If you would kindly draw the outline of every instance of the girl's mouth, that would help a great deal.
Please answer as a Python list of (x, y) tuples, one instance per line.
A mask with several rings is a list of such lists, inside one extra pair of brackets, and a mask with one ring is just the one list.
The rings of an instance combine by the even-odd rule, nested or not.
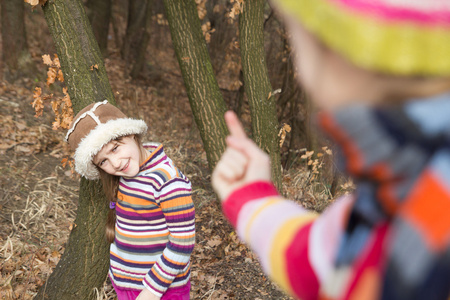
[(129, 164), (129, 160), (128, 160), (125, 166), (119, 171), (124, 172), (128, 169)]

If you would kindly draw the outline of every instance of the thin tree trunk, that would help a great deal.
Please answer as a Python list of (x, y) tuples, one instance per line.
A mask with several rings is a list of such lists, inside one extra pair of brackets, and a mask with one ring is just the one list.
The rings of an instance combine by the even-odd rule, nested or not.
[(152, 16), (153, 0), (147, 0), (147, 5), (145, 21), (145, 26), (141, 42), (138, 46), (135, 59), (130, 73), (131, 78), (136, 79), (139, 75), (143, 69), (146, 63), (145, 59), (146, 57), (147, 48), (150, 37), (150, 29), (152, 21)]
[(21, 74), (29, 74), (35, 71), (34, 65), (28, 50), (27, 39), (24, 20), (24, 2), (20, 0), (1, 0), (1, 9), (2, 59), (5, 67), (4, 72), (4, 78), (9, 81), (13, 81), (18, 78)]
[[(109, 264), (109, 246), (104, 236), (104, 229), (108, 208), (100, 183), (96, 181), (90, 181), (82, 178), (80, 184), (79, 203), (75, 225), (69, 237), (65, 252), (57, 266), (47, 281), (40, 289), (35, 299), (77, 299), (93, 299), (93, 289), (101, 287), (105, 280)], [(114, 104), (115, 103), (99, 48), (91, 29), (89, 21), (85, 13), (81, 0), (50, 0), (43, 8), (44, 14), (55, 43), (65, 80), (75, 113), (90, 103), (106, 99)], [(98, 65), (98, 69), (90, 67)]]
[(196, 6), (194, 0), (164, 0), (164, 4), (174, 46), (179, 64), (181, 69), (191, 108), (204, 145), (210, 169), (212, 170), (218, 161), (225, 148), (225, 138), (228, 133), (224, 119), (224, 114), (227, 109), (219, 89), (213, 70), (198, 16)]
[(270, 155), (272, 166), (272, 180), (280, 192), (281, 190), (281, 184), (282, 174), (280, 158), (280, 151), (278, 133), (278, 123), (275, 98), (272, 94), (272, 88), (269, 80), (265, 57), (264, 44), (264, 31), (263, 27), (264, 19), (264, 10), (265, 0), (245, 0), (243, 8), (239, 18), (239, 29), (241, 57), (245, 89), (248, 99), (251, 113), (253, 138), (258, 145), (260, 147)]
[[(122, 16), (123, 12), (128, 10), (128, 0), (113, 0), (112, 4), (111, 13), (111, 22), (114, 35), (114, 43), (115, 47), (114, 51), (121, 51), (123, 43), (123, 35), (121, 31), (122, 26)], [(127, 16), (123, 16), (123, 17), (126, 21)]]
[(147, 6), (150, 4), (148, 0), (129, 0), (127, 27), (122, 50), (122, 56), (127, 63), (131, 63), (135, 61), (138, 54), (139, 49), (143, 39), (146, 31), (146, 26)]
[(89, 0), (86, 5), (87, 9), (87, 14), (91, 24), (94, 35), (99, 45), (103, 57), (107, 57), (107, 48), (109, 27), (111, 15), (112, 0)]

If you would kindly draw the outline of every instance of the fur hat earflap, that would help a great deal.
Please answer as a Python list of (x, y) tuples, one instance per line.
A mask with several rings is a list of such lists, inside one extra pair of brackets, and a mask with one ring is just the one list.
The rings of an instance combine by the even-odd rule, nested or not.
[(134, 134), (139, 135), (145, 134), (147, 130), (147, 124), (142, 120), (129, 118), (122, 112), (118, 108), (104, 100), (104, 101), (91, 104), (80, 111), (76, 116), (69, 129), (66, 136), (66, 140), (74, 151), (75, 169), (80, 175), (92, 180), (99, 179), (99, 173), (93, 162), (94, 157), (107, 143), (120, 137)]

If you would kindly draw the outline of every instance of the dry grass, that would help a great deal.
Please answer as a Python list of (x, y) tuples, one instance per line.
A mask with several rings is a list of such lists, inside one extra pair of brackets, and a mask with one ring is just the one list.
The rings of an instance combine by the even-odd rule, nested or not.
[[(64, 250), (64, 243), (67, 239), (70, 232), (70, 226), (75, 218), (77, 191), (73, 184), (65, 185), (61, 179), (65, 177), (61, 168), (57, 167), (55, 176), (40, 179), (29, 193), (22, 206), (19, 206), (10, 213), (10, 225), (2, 228), (8, 232), (6, 237), (1, 239), (0, 250), (0, 255), (2, 259), (1, 268), (1, 280), (0, 295), (5, 299), (31, 299), (36, 293), (38, 286), (45, 282)], [(7, 202), (2, 198), (2, 203)]]

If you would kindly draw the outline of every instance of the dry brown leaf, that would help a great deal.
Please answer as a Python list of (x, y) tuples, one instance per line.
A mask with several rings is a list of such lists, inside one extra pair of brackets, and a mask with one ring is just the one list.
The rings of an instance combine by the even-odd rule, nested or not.
[(280, 138), (280, 146), (281, 148), (285, 140), (287, 133), (291, 131), (291, 127), (287, 124), (283, 124), (282, 128), (280, 130), (278, 135)]
[(64, 157), (61, 161), (61, 163), (62, 165), (64, 169), (66, 165), (68, 162), (68, 158), (66, 157), (65, 159)]
[(213, 239), (208, 241), (207, 244), (209, 247), (213, 248), (221, 244), (222, 242), (223, 241), (219, 239), (221, 238), (216, 237)]
[(206, 4), (206, 0), (195, 0), (195, 1), (197, 5), (197, 10), (199, 19), (202, 20), (206, 17), (207, 13)]
[(42, 91), (40, 87), (36, 87), (34, 92), (33, 93), (33, 97), (34, 99), (32, 103), (32, 107), (34, 108), (36, 113), (34, 117), (38, 117), (42, 115), (44, 107), (42, 96), (41, 98)]
[(24, 0), (24, 2), (29, 4), (33, 6), (37, 6), (39, 4), (39, 0)]
[(60, 82), (64, 82), (64, 78), (63, 73), (61, 69), (59, 69), (58, 72), (57, 78)]
[(47, 86), (49, 86), (55, 82), (57, 76), (57, 72), (58, 72), (56, 68), (52, 67), (50, 67), (47, 72)]
[(71, 223), (69, 226), (69, 230), (71, 231), (78, 226), (77, 225), (76, 223)]
[(44, 54), (43, 56), (42, 54), (43, 63), (46, 65), (51, 66), (53, 63), (51, 58), (50, 55), (46, 54)]

